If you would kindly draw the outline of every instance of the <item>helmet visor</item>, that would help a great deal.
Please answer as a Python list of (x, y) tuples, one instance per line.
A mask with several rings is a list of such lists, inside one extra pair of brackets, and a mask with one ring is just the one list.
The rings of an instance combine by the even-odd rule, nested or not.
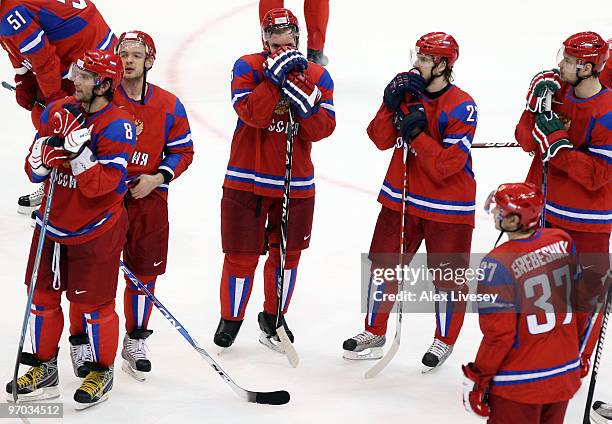
[(68, 74), (68, 79), (73, 82), (90, 83), (94, 86), (97, 82), (97, 76), (96, 74), (85, 69), (83, 61), (79, 59), (75, 62), (71, 64)]

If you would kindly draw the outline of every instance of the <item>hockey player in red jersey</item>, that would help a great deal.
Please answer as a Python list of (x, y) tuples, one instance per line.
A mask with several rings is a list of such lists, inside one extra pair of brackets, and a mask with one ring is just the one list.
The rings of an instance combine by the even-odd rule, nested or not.
[[(169, 232), (168, 213), (168, 190), (170, 182), (179, 177), (192, 162), (193, 146), (189, 124), (184, 106), (176, 96), (147, 81), (148, 72), (155, 64), (156, 48), (152, 37), (139, 30), (124, 32), (119, 38), (116, 48), (117, 55), (121, 57), (125, 70), (122, 82), (115, 94), (113, 103), (133, 115), (136, 126), (136, 148), (127, 166), (130, 188), (125, 199), (129, 222), (126, 244), (124, 250), (124, 261), (129, 268), (150, 291), (154, 293), (157, 276), (165, 273)], [(154, 305), (127, 277), (124, 293), (124, 309), (126, 321), (126, 333), (123, 340), (122, 356), (125, 360), (121, 368), (139, 380), (144, 380), (144, 373), (151, 371), (151, 364), (146, 355), (145, 339), (152, 333), (148, 326), (149, 318)]]
[[(307, 59), (319, 65), (324, 66), (328, 65), (328, 59), (324, 52), (327, 28), (329, 17), (329, 0), (304, 0), (304, 12), (307, 30)], [(284, 0), (259, 0), (259, 18), (261, 23), (266, 13), (273, 9), (284, 7)]]
[[(74, 396), (78, 408), (88, 407), (107, 398), (113, 384), (113, 364), (117, 349), (119, 321), (115, 309), (119, 257), (124, 244), (128, 221), (122, 200), (127, 190), (126, 175), (127, 163), (134, 150), (136, 130), (129, 114), (110, 103), (114, 91), (121, 81), (123, 71), (120, 58), (103, 50), (85, 52), (72, 66), (69, 75), (75, 86), (74, 97), (67, 97), (51, 103), (43, 112), (39, 132), (26, 160), (25, 169), (31, 180), (38, 183), (49, 179), (51, 168), (57, 168), (57, 181), (46, 184), (45, 192), (55, 183), (55, 190), (31, 309), (30, 330), (33, 353), (24, 353), (24, 364), (32, 366), (17, 382), (19, 396), (24, 400), (36, 400), (59, 396), (57, 361), (58, 347), (64, 319), (60, 303), (63, 290), (70, 304), (70, 341), (75, 375), (84, 379)], [(33, 235), (25, 281), (29, 284), (33, 270), (42, 218), (37, 211), (37, 226)], [(47, 197), (45, 193), (42, 206), (44, 210)], [(83, 363), (88, 356), (92, 362)], [(12, 392), (9, 382), (7, 392)]]
[[(516, 128), (515, 137), (525, 151), (536, 153), (526, 180), (540, 186), (543, 181), (543, 162), (548, 162), (546, 203), (545, 210), (547, 226), (565, 229), (574, 241), (584, 273), (581, 297), (593, 299), (594, 303), (603, 293), (601, 281), (610, 266), (608, 254), (612, 219), (612, 92), (601, 85), (599, 77), (609, 55), (608, 45), (602, 37), (592, 32), (582, 32), (570, 36), (564, 42), (558, 58), (560, 69), (540, 72), (532, 80), (527, 97), (527, 105)], [(587, 310), (578, 312), (579, 327), (585, 342), (582, 347), (582, 374), (586, 376), (602, 316), (593, 323)], [(543, 101), (547, 91), (554, 92), (551, 112), (544, 112)]]
[(574, 307), (577, 269), (574, 246), (571, 237), (562, 229), (540, 229), (540, 217), (544, 204), (543, 194), (534, 184), (528, 183), (502, 184), (490, 198), (495, 204), (493, 211), (496, 229), (508, 234), (509, 241), (491, 251), (482, 261), (483, 278), (478, 282), (478, 294), (484, 298), (478, 303), (480, 326), (483, 336), (475, 361), (463, 366), (464, 386), (463, 402), (466, 410), (482, 417), (489, 417), (489, 424), (562, 424), (568, 403), (580, 386), (579, 336)]
[[(63, 97), (73, 92), (73, 87), (67, 76), (70, 65), (86, 51), (97, 49), (112, 51), (116, 38), (94, 4), (89, 0), (62, 1), (52, 0), (1, 0), (0, 5), (0, 43), (7, 52), (15, 71), (16, 100), (19, 105), (31, 112), (33, 123), (37, 128), (43, 108), (35, 102), (45, 104)], [(39, 205), (42, 198), (43, 190), (41, 186), (36, 192), (20, 197), (18, 212), (29, 215)]]
[[(371, 269), (394, 267), (397, 263), (385, 263), (384, 254), (396, 258), (400, 248), (400, 230), (402, 223), (402, 194), (404, 190), (404, 148), (409, 148), (405, 208), (404, 244), (407, 256), (403, 263), (408, 264), (424, 239), (428, 254), (448, 255), (448, 260), (440, 264), (442, 268), (454, 269), (467, 267), (474, 224), (476, 184), (472, 170), (471, 147), (477, 124), (477, 108), (473, 98), (451, 82), (453, 66), (459, 55), (459, 46), (451, 35), (440, 32), (425, 34), (417, 42), (413, 57), (414, 71), (399, 73), (385, 89), (382, 104), (367, 130), (369, 137), (380, 150), (395, 149), (378, 199), (382, 206), (375, 228), (370, 248)], [(398, 285), (396, 280), (390, 280), (376, 286), (370, 282), (365, 331), (343, 342), (344, 357), (348, 359), (376, 359), (381, 357), (392, 301), (379, 301), (384, 293), (396, 293)], [(459, 334), (463, 322), (465, 302), (453, 301), (437, 301), (436, 306), (436, 328), (434, 342), (423, 357), (424, 372), (441, 365), (450, 354)], [(458, 285), (453, 281), (435, 281), (436, 289), (446, 293), (466, 290), (465, 285)]]
[[(298, 49), (300, 32), (297, 18), (288, 9), (273, 9), (266, 14), (261, 24), (264, 52), (243, 56), (235, 62), (232, 74), (231, 93), (232, 103), (238, 117), (225, 178), (221, 203), (221, 226), (222, 246), (225, 254), (221, 282), (221, 319), (213, 341), (222, 348), (232, 346), (242, 322), (253, 285), (254, 275), (259, 256), (269, 252), (264, 269), (264, 310), (257, 316), (262, 332), (261, 342), (267, 344), (277, 337), (274, 318), (277, 310), (277, 276), (280, 270), (280, 222), (284, 184), (287, 132), (290, 110), (295, 120), (293, 127), (293, 157), (287, 237), (284, 289), (282, 294), (281, 323), (287, 328), (284, 315), (287, 311), (295, 285), (301, 251), (308, 247), (311, 237), (315, 190), (313, 165), (311, 159), (312, 144), (331, 135), (335, 127), (332, 78), (325, 69), (305, 58)], [(288, 331), (289, 338), (293, 341), (293, 335)]]

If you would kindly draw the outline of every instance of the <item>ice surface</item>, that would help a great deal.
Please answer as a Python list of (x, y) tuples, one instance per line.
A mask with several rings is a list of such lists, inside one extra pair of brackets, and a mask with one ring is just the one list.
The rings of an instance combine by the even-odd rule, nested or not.
[[(255, 390), (289, 390), (292, 402), (284, 407), (243, 404), (156, 311), (150, 323), (156, 334), (148, 339), (153, 369), (146, 383), (138, 383), (119, 371), (118, 358), (115, 386), (107, 403), (78, 414), (72, 408), (72, 395), (78, 384), (69, 362), (67, 324), (60, 351), (60, 371), (66, 422), (111, 422), (146, 419), (149, 423), (268, 423), (282, 420), (293, 423), (334, 422), (360, 423), (391, 422), (472, 423), (478, 420), (464, 412), (461, 402), (461, 364), (473, 359), (481, 337), (475, 316), (468, 316), (453, 354), (439, 371), (426, 375), (420, 374), (420, 359), (434, 335), (434, 317), (405, 315), (402, 348), (390, 366), (375, 379), (365, 381), (362, 375), (373, 363), (350, 363), (341, 358), (342, 341), (362, 330), (363, 316), (360, 312), (360, 254), (368, 249), (379, 206), (375, 199), (389, 162), (390, 152), (378, 152), (364, 131), (379, 106), (384, 86), (399, 71), (409, 69), (408, 54), (418, 36), (435, 29), (453, 33), (462, 48), (456, 67), (456, 83), (476, 98), (480, 115), (476, 141), (512, 141), (514, 127), (523, 107), (525, 91), (534, 72), (555, 66), (556, 51), (567, 36), (580, 30), (594, 30), (609, 39), (612, 7), (609, 1), (503, 2), (442, 0), (435, 2), (383, 0), (377, 2), (332, 0), (326, 52), (330, 59), (328, 69), (334, 79), (337, 128), (332, 137), (313, 146), (317, 180), (317, 202), (311, 247), (302, 256), (296, 291), (288, 318), (302, 362), (293, 370), (285, 358), (259, 345), (256, 317), (263, 301), (263, 282), (260, 268), (245, 322), (234, 347), (217, 360), (244, 387)], [(216, 351), (211, 339), (219, 318), (219, 283), (222, 262), (219, 216), (221, 189), (236, 117), (230, 105), (229, 84), (232, 63), (243, 54), (261, 49), (256, 1), (222, 1), (98, 0), (96, 4), (116, 32), (137, 28), (153, 34), (159, 52), (149, 80), (177, 94), (185, 104), (190, 117), (197, 156), (190, 170), (172, 185), (170, 197), (171, 233), (168, 273), (159, 280), (156, 294), (206, 350)], [(29, 115), (15, 104), (12, 93), (0, 92), (4, 179), (0, 189), (0, 244), (3, 322), (0, 326), (0, 382), (10, 381), (25, 300), (23, 277), (32, 229), (28, 219), (15, 213), (17, 197), (34, 189), (21, 170), (32, 135)], [(523, 180), (531, 158), (516, 149), (489, 149), (472, 152), (478, 184), (478, 217), (473, 239), (473, 252), (489, 251), (497, 235), (480, 207), (487, 193), (501, 182)], [(601, 365), (596, 398), (612, 401), (612, 363), (609, 352)], [(581, 421), (586, 390), (584, 386), (569, 406), (567, 424)], [(0, 62), (1, 78), (11, 81), (13, 72), (7, 59)], [(286, 1), (303, 23), (302, 1)], [(117, 310), (121, 317), (122, 282)], [(305, 24), (302, 49), (306, 48)]]

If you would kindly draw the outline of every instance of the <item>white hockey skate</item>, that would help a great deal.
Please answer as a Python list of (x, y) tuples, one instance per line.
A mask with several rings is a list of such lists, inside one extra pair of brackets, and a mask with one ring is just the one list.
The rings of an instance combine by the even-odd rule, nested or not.
[(376, 335), (368, 331), (363, 331), (355, 336), (344, 341), (343, 346), (343, 358), (351, 360), (375, 360), (383, 357), (383, 347), (386, 341), (386, 335)]
[(433, 342), (428, 351), (424, 355), (422, 359), (423, 368), (422, 369), (422, 373), (426, 373), (431, 371), (436, 368), (440, 367), (446, 360), (449, 357), (453, 350), (453, 346), (445, 343), (435, 338)]
[(89, 363), (93, 362), (93, 352), (87, 334), (81, 334), (77, 335), (73, 335), (69, 337), (70, 345), (70, 351), (73, 368), (75, 376), (79, 378), (85, 378), (88, 374), (90, 370), (88, 364)]
[(145, 374), (151, 371), (151, 362), (146, 356), (148, 349), (145, 340), (152, 334), (153, 330), (141, 329), (134, 329), (130, 334), (125, 334), (123, 342), (123, 347), (121, 355), (124, 360), (122, 364), (122, 370), (140, 382), (147, 380)]
[(18, 208), (17, 212), (20, 214), (29, 215), (41, 205), (44, 194), (44, 183), (40, 184), (37, 190), (30, 194), (22, 196), (18, 200)]
[(607, 404), (601, 401), (596, 401), (593, 405), (590, 414), (590, 419), (593, 424), (612, 424), (612, 404)]

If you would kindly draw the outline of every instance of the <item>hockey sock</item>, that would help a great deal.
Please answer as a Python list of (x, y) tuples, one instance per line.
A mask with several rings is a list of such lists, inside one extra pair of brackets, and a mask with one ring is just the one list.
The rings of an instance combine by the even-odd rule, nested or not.
[(466, 306), (466, 301), (457, 299), (457, 294), (470, 292), (466, 285), (456, 290), (436, 289), (436, 295), (442, 300), (436, 300), (435, 305), (436, 327), (435, 338), (449, 345), (454, 345), (458, 337), (463, 324)]
[(384, 271), (385, 267), (372, 264), (371, 273), (368, 289), (367, 307), (365, 321), (365, 330), (377, 335), (385, 335), (387, 330), (387, 325), (390, 312), (394, 305), (394, 301), (383, 300), (384, 295), (396, 294), (398, 290), (398, 283), (396, 279), (388, 279), (381, 277), (375, 277), (375, 275), (383, 275), (382, 271), (379, 274), (376, 270)]
[(329, 16), (329, 0), (304, 0), (304, 11), (308, 37), (307, 48), (315, 50), (323, 50), (326, 36), (326, 32)]
[(223, 319), (230, 320), (242, 320), (250, 297), (253, 285), (254, 273), (259, 259), (258, 255), (244, 255), (227, 253), (225, 255), (222, 274), (220, 294), (221, 306), (221, 315)]
[(64, 319), (61, 307), (61, 292), (53, 292), (35, 289), (30, 315), (29, 329), (31, 338), (33, 355), (38, 359), (45, 362), (54, 358), (57, 354), (58, 346), (61, 335), (63, 329)]
[[(147, 329), (150, 316), (154, 306), (147, 296), (142, 292), (126, 276), (126, 286), (124, 292), (124, 312), (126, 320), (125, 327), (128, 334), (135, 329)], [(157, 276), (148, 276), (135, 274), (138, 280), (143, 283), (148, 290), (154, 294), (155, 288), (155, 284)]]
[[(276, 314), (277, 304), (277, 285), (280, 269), (280, 256), (279, 249), (273, 248), (270, 251), (264, 267), (264, 290), (265, 296), (264, 307), (264, 311), (270, 314)], [(286, 254), (282, 300), (282, 313), (285, 314), (287, 312), (295, 285), (298, 265), (301, 253), (300, 251), (295, 252), (287, 251)]]
[(71, 319), (75, 319), (79, 322), (74, 322), (74, 328), (79, 328), (84, 322), (92, 349), (94, 362), (99, 365), (106, 367), (112, 366), (117, 352), (119, 332), (119, 318), (115, 311), (115, 301), (112, 300), (103, 304), (93, 305), (71, 303), (72, 310), (70, 315)]
[(283, 8), (284, 6), (284, 1), (282, 0), (260, 0), (259, 3), (259, 22), (261, 23), (266, 13), (272, 9), (279, 8)]

